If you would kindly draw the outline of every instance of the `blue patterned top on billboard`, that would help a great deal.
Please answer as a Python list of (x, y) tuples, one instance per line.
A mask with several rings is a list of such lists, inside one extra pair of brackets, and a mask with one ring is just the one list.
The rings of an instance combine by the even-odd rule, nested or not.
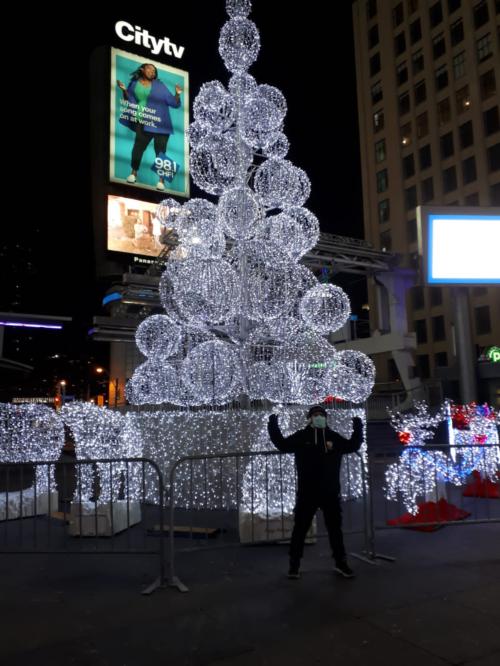
[(189, 81), (187, 72), (156, 62), (144, 62), (141, 57), (112, 48), (111, 85), (110, 180), (141, 188), (151, 189), (182, 196), (189, 197), (189, 187), (188, 148), (186, 134), (188, 122), (189, 94)]

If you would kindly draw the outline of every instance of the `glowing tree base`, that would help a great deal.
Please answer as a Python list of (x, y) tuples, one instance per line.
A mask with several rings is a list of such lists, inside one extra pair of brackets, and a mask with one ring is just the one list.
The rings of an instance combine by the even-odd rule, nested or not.
[(127, 507), (127, 500), (115, 500), (111, 502), (97, 503), (92, 502), (72, 503), (70, 512), (68, 532), (72, 536), (111, 536), (125, 530), (141, 521), (141, 510), (139, 502), (129, 502)]
[[(460, 509), (454, 505), (448, 502), (445, 498), (441, 498), (436, 502), (432, 501), (428, 501), (418, 504), (418, 511), (416, 515), (407, 512), (400, 517), (386, 521), (388, 525), (395, 526), (406, 527), (420, 531), (427, 532), (432, 532), (443, 526), (447, 523), (467, 518), (471, 513)], [(426, 525), (426, 523), (440, 523), (438, 524)]]
[(494, 499), (500, 499), (500, 481), (495, 483), (488, 479), (483, 478), (477, 470), (472, 471), (473, 480), (464, 488), (463, 495), (465, 497), (470, 497)]
[(38, 492), (35, 500), (35, 495), (34, 488), (30, 488), (22, 491), (12, 491), (8, 493), (4, 492), (0, 493), (0, 521), (31, 517), (37, 515), (45, 515), (51, 512), (58, 510), (58, 492), (52, 492), (50, 494), (46, 492)]

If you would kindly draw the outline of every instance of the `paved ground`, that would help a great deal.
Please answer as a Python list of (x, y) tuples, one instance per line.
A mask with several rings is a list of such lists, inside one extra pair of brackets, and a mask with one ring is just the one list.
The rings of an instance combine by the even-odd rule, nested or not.
[[(397, 563), (373, 566), (351, 559), (358, 575), (354, 581), (337, 578), (332, 572), (325, 539), (307, 548), (301, 581), (286, 580), (286, 546), (239, 547), (179, 553), (178, 572), (191, 591), (184, 595), (173, 589), (160, 590), (148, 597), (137, 592), (156, 576), (156, 561), (149, 556), (55, 555), (0, 556), (0, 663), (10, 666), (70, 665), (125, 666), (166, 664), (174, 666), (231, 665), (239, 666), (325, 664), (392, 666), (463, 664), (469, 666), (497, 666), (500, 662), (500, 526), (495, 524), (448, 527), (431, 534), (396, 530), (380, 532), (378, 550), (397, 556)], [(358, 536), (348, 538), (349, 549), (361, 548)], [(178, 540), (181, 548), (189, 546), (188, 541)]]

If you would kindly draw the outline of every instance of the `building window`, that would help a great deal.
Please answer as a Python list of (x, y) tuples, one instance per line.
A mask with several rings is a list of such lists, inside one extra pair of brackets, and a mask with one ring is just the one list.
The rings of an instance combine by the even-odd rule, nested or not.
[(414, 90), (414, 94), (415, 104), (417, 105), (425, 101), (426, 97), (426, 89), (425, 80), (421, 80), (415, 85)]
[(443, 17), (441, 1), (440, 0), (434, 4), (429, 10), (429, 17), (431, 28), (433, 28), (439, 24), (443, 19)]
[(432, 176), (422, 181), (421, 186), (421, 193), (422, 201), (424, 204), (430, 201), (434, 198), (434, 192), (433, 181)]
[(425, 344), (427, 341), (427, 323), (425, 319), (415, 320), (415, 329), (417, 340), (417, 344)]
[(377, 188), (377, 192), (380, 193), (386, 191), (388, 187), (388, 173), (386, 168), (376, 173)]
[(487, 99), (495, 94), (496, 90), (496, 86), (495, 73), (493, 69), (480, 76), (480, 85), (481, 99), (483, 100)]
[(412, 140), (412, 130), (411, 123), (406, 124), (400, 128), (401, 136), (401, 143), (403, 146), (407, 146), (411, 144)]
[(462, 171), (463, 181), (464, 185), (472, 182), (477, 179), (476, 167), (475, 158), (473, 155), (472, 157), (462, 161)]
[(457, 179), (456, 170), (455, 166), (452, 166), (442, 172), (443, 184), (443, 191), (445, 194), (457, 189)]
[(412, 55), (412, 69), (414, 76), (420, 72), (424, 69), (424, 60), (423, 51), (424, 50), (420, 49)]
[(417, 138), (422, 138), (428, 135), (429, 131), (428, 117), (427, 112), (425, 112), (416, 117), (416, 124)]
[(406, 210), (410, 210), (415, 208), (417, 203), (417, 195), (416, 186), (412, 186), (405, 189), (405, 200)]
[(367, 0), (366, 5), (366, 11), (368, 19), (370, 19), (376, 16), (377, 14), (377, 0)]
[(491, 205), (500, 206), (500, 182), (494, 184), (490, 186), (490, 203)]
[(456, 91), (456, 102), (457, 114), (460, 114), (469, 109), (471, 105), (471, 101), (468, 84), (462, 88)]
[(483, 118), (484, 130), (486, 137), (496, 132), (500, 129), (499, 114), (498, 106), (494, 106), (483, 113)]
[(461, 4), (461, 0), (448, 0), (448, 13), (451, 14), (455, 11), (460, 8)]
[(442, 304), (442, 289), (439, 287), (432, 287), (428, 290), (430, 291), (430, 302), (432, 307), (434, 307), (438, 306)]
[(432, 165), (431, 152), (431, 148), (430, 144), (428, 144), (419, 149), (419, 156), (420, 170), (424, 170), (428, 168)]
[(375, 143), (375, 159), (377, 163), (383, 162), (386, 158), (386, 150), (385, 139), (381, 139), (381, 140)]
[(371, 57), (369, 62), (370, 70), (370, 76), (374, 76), (375, 75), (380, 71), (381, 65), (380, 58), (380, 54), (377, 52)]
[(406, 44), (405, 35), (404, 31), (400, 33), (394, 38), (394, 45), (395, 55), (397, 56), (403, 53), (406, 49)]
[[(412, 289), (412, 302), (413, 310), (417, 310), (422, 309), (425, 307), (424, 295), (424, 291), (423, 287), (417, 286)], [(419, 321), (424, 321), (423, 319)]]
[(373, 114), (373, 125), (374, 131), (375, 133), (379, 131), (384, 128), (384, 114), (383, 110), (379, 110)]
[(483, 306), (475, 307), (475, 326), (477, 335), (490, 334), (491, 330), (490, 311), (489, 306), (485, 305)]
[(399, 114), (402, 115), (407, 114), (410, 110), (410, 99), (409, 94), (410, 93), (406, 92), (399, 96)]
[(454, 154), (454, 147), (453, 134), (454, 133), (450, 132), (440, 137), (440, 150), (442, 159), (446, 159)]
[(403, 4), (401, 1), (393, 10), (392, 12), (393, 20), (393, 27), (397, 27), (398, 26), (402, 23), (404, 19), (404, 15)]
[(448, 365), (447, 352), (439, 352), (434, 355), (435, 366), (438, 367), (447, 367)]
[(421, 23), (420, 19), (417, 19), (411, 23), (409, 27), (410, 42), (412, 45), (419, 41), (422, 36)]
[(444, 64), (437, 69), (435, 73), (435, 83), (437, 91), (444, 89), (448, 84), (448, 77), (447, 66)]
[(490, 173), (496, 171), (500, 169), (500, 143), (498, 143), (493, 146), (487, 149), (488, 167)]
[(387, 362), (387, 373), (388, 381), (391, 382), (399, 381), (400, 380), (400, 376), (395, 362), (394, 359), (390, 358)]
[(472, 121), (467, 121), (467, 122), (459, 126), (459, 131), (460, 143), (461, 149), (465, 149), (472, 145), (474, 140), (473, 135), (473, 130)]
[(384, 199), (378, 203), (378, 208), (379, 224), (383, 224), (388, 222), (390, 218), (390, 203), (388, 199)]
[(445, 99), (438, 103), (437, 107), (438, 125), (442, 126), (446, 124), (450, 121), (451, 117), (451, 106), (449, 97)]
[(416, 360), (417, 370), (418, 376), (422, 379), (428, 379), (430, 375), (429, 356), (427, 355), (417, 355)]
[(444, 54), (446, 50), (446, 46), (444, 37), (444, 33), (441, 33), (434, 38), (433, 39), (433, 55), (434, 59), (438, 58)]
[(398, 86), (403, 84), (404, 83), (408, 80), (408, 70), (406, 61), (397, 66), (396, 71), (397, 84)]
[(433, 341), (440, 341), (445, 339), (445, 321), (444, 316), (440, 315), (438, 316), (432, 317), (432, 325)]
[(450, 38), (452, 47), (458, 45), (464, 38), (464, 34), (463, 21), (461, 18), (450, 25)]
[(382, 100), (383, 96), (382, 85), (380, 81), (377, 81), (371, 88), (371, 92), (372, 104), (374, 104)]
[(481, 0), (473, 7), (474, 21), (474, 25), (475, 29), (478, 29), (486, 23), (488, 22), (489, 18), (488, 6), (486, 0)]
[(410, 15), (414, 13), (414, 12), (418, 10), (418, 0), (407, 0), (407, 11), (408, 15)]
[(403, 158), (402, 162), (403, 168), (403, 178), (406, 179), (411, 177), (415, 174), (415, 170), (414, 157), (412, 153)]
[(482, 62), (489, 58), (492, 54), (492, 46), (491, 33), (487, 33), (487, 34), (477, 40), (476, 47), (477, 45), (477, 54), (478, 62)]
[(380, 234), (380, 247), (382, 251), (391, 251), (392, 247), (392, 240), (391, 233), (388, 229)]
[(453, 67), (454, 79), (456, 80), (464, 76), (466, 72), (465, 63), (465, 50), (453, 57)]
[(468, 195), (464, 197), (464, 202), (466, 206), (478, 206), (479, 204), (479, 194), (476, 192)]
[(418, 235), (416, 219), (412, 219), (407, 221), (407, 232), (408, 242), (411, 243), (416, 242), (418, 238)]
[(379, 35), (378, 26), (376, 23), (375, 25), (371, 27), (368, 33), (368, 37), (369, 49), (370, 49), (376, 46), (379, 42)]

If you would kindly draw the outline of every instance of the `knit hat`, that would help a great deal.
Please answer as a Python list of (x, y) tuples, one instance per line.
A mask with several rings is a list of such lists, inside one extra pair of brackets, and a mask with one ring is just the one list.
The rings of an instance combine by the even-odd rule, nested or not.
[(321, 412), (325, 417), (327, 416), (327, 412), (325, 408), (321, 405), (313, 405), (309, 410), (307, 414), (308, 419), (309, 418), (311, 417), (313, 413), (317, 412)]

